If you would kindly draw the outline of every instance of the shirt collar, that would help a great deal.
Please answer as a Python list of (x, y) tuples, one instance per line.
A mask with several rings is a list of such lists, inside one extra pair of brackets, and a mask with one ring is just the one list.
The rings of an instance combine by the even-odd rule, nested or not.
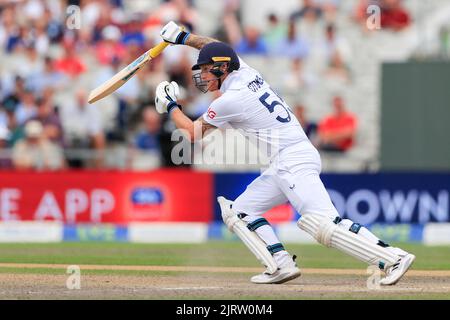
[(221, 88), (220, 86), (220, 91), (223, 93), (229, 89), (232, 89), (233, 86), (232, 86), (234, 82), (238, 79), (238, 75), (236, 71), (231, 72), (222, 83)]

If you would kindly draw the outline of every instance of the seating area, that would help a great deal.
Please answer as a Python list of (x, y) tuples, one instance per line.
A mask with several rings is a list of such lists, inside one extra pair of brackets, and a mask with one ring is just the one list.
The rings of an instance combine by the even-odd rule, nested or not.
[[(296, 21), (297, 37), (306, 39), (309, 47), (308, 55), (297, 60), (274, 53), (241, 55), (246, 63), (258, 70), (277, 92), (293, 107), (300, 104), (304, 106), (308, 120), (317, 123), (332, 110), (332, 98), (337, 95), (342, 97), (348, 110), (356, 116), (358, 123), (354, 146), (346, 152), (338, 153), (321, 152), (324, 172), (372, 172), (378, 169), (378, 151), (380, 140), (380, 110), (381, 66), (383, 62), (397, 62), (424, 56), (437, 56), (436, 34), (445, 22), (444, 0), (429, 1), (405, 0), (401, 2), (411, 15), (412, 25), (400, 31), (382, 29), (371, 31), (366, 30), (351, 17), (359, 0), (345, 1), (328, 1), (335, 5), (334, 15), (331, 21), (324, 17), (311, 22)], [(196, 60), (196, 50), (185, 49), (182, 53), (176, 48), (169, 48), (155, 64), (142, 72), (117, 93), (95, 104), (106, 145), (101, 150), (93, 148), (78, 149), (66, 144), (62, 145), (66, 158), (76, 157), (85, 159), (84, 168), (125, 169), (148, 170), (166, 165), (171, 161), (164, 160), (165, 155), (151, 150), (139, 150), (134, 143), (136, 135), (145, 125), (140, 114), (147, 107), (152, 108), (153, 91), (158, 82), (180, 76), (172, 69), (177, 66), (178, 60), (183, 55), (181, 64), (189, 66)], [(214, 7), (208, 0), (195, 0), (192, 7), (196, 33), (210, 36), (225, 35), (225, 40), (230, 39), (231, 35), (224, 25), (224, 12), (234, 12), (243, 30), (247, 26), (254, 26), (264, 35), (269, 31), (267, 17), (272, 12), (282, 21), (289, 19), (289, 14), (301, 8), (302, 1), (294, 0), (283, 1), (283, 7), (272, 1), (263, 2), (255, 0), (218, 2)], [(84, 48), (83, 38), (79, 35), (76, 53), (87, 71), (68, 79), (52, 92), (52, 102), (60, 116), (76, 99), (77, 92), (94, 88), (111, 71), (111, 66), (99, 64), (96, 54), (96, 44)], [(31, 67), (39, 68), (44, 57), (40, 55), (34, 58), (34, 52), (23, 50), (12, 53), (0, 49), (0, 80), (6, 83), (16, 76), (26, 76), (30, 74), (26, 68)], [(144, 22), (148, 24), (155, 12), (159, 12), (161, 20), (171, 19), (172, 11), (164, 9), (167, 4), (157, 0), (123, 0), (115, 9), (130, 18), (138, 14), (144, 15)], [(332, 22), (336, 38), (342, 42), (344, 67), (337, 73), (330, 69), (326, 29)], [(215, 97), (211, 95), (201, 96), (195, 93), (195, 89), (189, 82), (184, 88), (187, 113), (194, 119), (207, 109), (208, 103)], [(216, 165), (194, 164), (194, 168), (201, 170), (228, 171), (259, 170), (261, 165), (255, 164)], [(50, 44), (45, 55), (57, 59), (65, 55), (65, 47), (60, 42)], [(156, 28), (145, 28), (146, 44), (150, 45), (158, 41)], [(168, 119), (162, 118), (160, 127), (165, 133), (158, 133), (159, 141), (174, 127)], [(256, 150), (247, 144), (243, 138), (238, 141), (238, 152), (252, 153)], [(132, 48), (122, 65), (140, 52), (138, 48)], [(426, 52), (424, 43), (434, 44), (434, 52)], [(4, 148), (0, 156), (7, 157), (12, 151)], [(103, 159), (100, 165), (94, 161), (100, 154)], [(236, 2), (238, 10), (228, 9)], [(224, 148), (223, 152), (228, 153), (227, 148), (234, 148), (233, 144)], [(291, 81), (297, 76), (301, 77), (298, 83)], [(2, 109), (0, 106), (0, 126), (2, 118)], [(442, 24), (433, 22), (439, 18)], [(123, 126), (122, 117), (127, 117)]]

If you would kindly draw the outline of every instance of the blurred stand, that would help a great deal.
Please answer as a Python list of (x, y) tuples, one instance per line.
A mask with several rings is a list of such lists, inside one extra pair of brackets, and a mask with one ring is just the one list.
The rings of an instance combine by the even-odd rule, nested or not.
[[(142, 117), (144, 109), (153, 107), (154, 89), (163, 80), (178, 81), (184, 90), (183, 106), (190, 118), (195, 119), (206, 111), (214, 96), (201, 94), (193, 87), (190, 66), (196, 61), (197, 51), (187, 47), (170, 47), (117, 92), (92, 106), (84, 103), (86, 92), (106, 80), (160, 40), (158, 33), (161, 27), (171, 19), (184, 24), (188, 30), (231, 43), (248, 64), (258, 70), (277, 92), (293, 107), (299, 103), (307, 107), (308, 121), (318, 123), (329, 113), (329, 101), (335, 96), (341, 96), (345, 101), (347, 109), (359, 119), (353, 145), (349, 150), (335, 154), (322, 153), (323, 171), (378, 171), (380, 155), (380, 77), (380, 65), (384, 62), (404, 62), (409, 60), (450, 59), (450, 4), (445, 0), (422, 1), (418, 0), (296, 0), (279, 2), (251, 0), (222, 0), (212, 6), (208, 0), (176, 0), (68, 1), (28, 0), (23, 1), (1, 1), (0, 7), (0, 127), (8, 128), (8, 137), (3, 139), (1, 153), (4, 160), (12, 161), (6, 156), (15, 145), (25, 139), (24, 129), (29, 120), (38, 120), (43, 126), (46, 137), (63, 149), (69, 168), (140, 169), (173, 166), (171, 151), (174, 144), (170, 139), (174, 124), (167, 116), (160, 117), (154, 158), (136, 147), (136, 140), (147, 120)], [(81, 29), (68, 28), (67, 5), (81, 5)], [(367, 9), (372, 5), (378, 5), (381, 13), (379, 28), (368, 28), (374, 12)], [(209, 170), (254, 170), (258, 166), (232, 165), (225, 168), (210, 166)], [(244, 136), (239, 144), (245, 147)], [(241, 152), (252, 152), (247, 148)]]

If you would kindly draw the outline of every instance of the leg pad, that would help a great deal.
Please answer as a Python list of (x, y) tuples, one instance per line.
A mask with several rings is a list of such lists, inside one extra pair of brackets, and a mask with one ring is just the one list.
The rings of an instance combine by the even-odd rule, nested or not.
[[(258, 222), (260, 219), (254, 221), (251, 228), (248, 224), (239, 218), (232, 208), (232, 201), (228, 200), (223, 197), (218, 197), (217, 199), (221, 208), (222, 216), (224, 222), (227, 226), (229, 230), (236, 234), (243, 242), (247, 247), (267, 269), (266, 272), (272, 274), (277, 271), (278, 267), (271, 253), (264, 242), (252, 229), (254, 230), (260, 226), (266, 223), (262, 221)], [(265, 219), (261, 218), (264, 220), (268, 223)]]

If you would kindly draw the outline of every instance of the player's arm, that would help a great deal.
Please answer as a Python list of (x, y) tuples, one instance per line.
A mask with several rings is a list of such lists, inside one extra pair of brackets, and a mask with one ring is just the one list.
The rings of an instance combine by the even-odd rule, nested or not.
[(164, 41), (168, 42), (172, 44), (177, 44), (186, 45), (195, 48), (199, 50), (204, 46), (209, 43), (214, 42), (218, 42), (218, 40), (212, 38), (201, 36), (196, 35), (185, 31), (184, 28), (171, 21), (163, 27), (160, 34)]
[(178, 107), (171, 112), (171, 117), (175, 124), (178, 129), (184, 130), (188, 134), (188, 138), (191, 142), (201, 140), (205, 134), (206, 131), (216, 129), (216, 127), (208, 123), (201, 116), (198, 120), (193, 121), (186, 116)]
[(212, 38), (201, 36), (196, 35), (194, 34), (190, 34), (186, 40), (185, 45), (195, 48), (199, 50), (203, 48), (206, 44), (213, 42), (218, 42), (218, 40)]
[(177, 128), (183, 130), (187, 134), (187, 138), (191, 141), (201, 140), (206, 131), (210, 129), (215, 129), (216, 127), (206, 122), (202, 117), (194, 121), (189, 118), (182, 112), (181, 107), (177, 102), (179, 91), (178, 84), (173, 81), (171, 83), (164, 81), (159, 84), (156, 90), (155, 103), (157, 111), (162, 114), (165, 113), (169, 113)]

